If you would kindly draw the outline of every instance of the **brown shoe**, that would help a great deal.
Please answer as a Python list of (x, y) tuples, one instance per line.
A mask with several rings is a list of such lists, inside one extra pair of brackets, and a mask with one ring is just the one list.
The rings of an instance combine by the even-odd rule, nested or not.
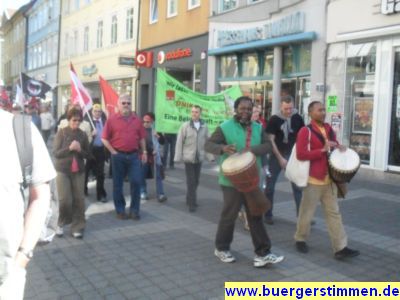
[(128, 216), (124, 213), (117, 213), (117, 219), (123, 220), (127, 220), (128, 218)]
[(129, 213), (128, 218), (129, 218), (135, 221), (139, 221), (141, 218), (139, 214), (135, 213)]

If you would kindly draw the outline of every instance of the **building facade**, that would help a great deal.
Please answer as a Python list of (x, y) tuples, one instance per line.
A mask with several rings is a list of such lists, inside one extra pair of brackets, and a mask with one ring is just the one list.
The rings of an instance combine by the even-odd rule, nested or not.
[(3, 18), (2, 22), (3, 40), (4, 38), (2, 53), (3, 74), (4, 74), (3, 80), (5, 85), (9, 91), (15, 91), (19, 78), (20, 73), (25, 71), (24, 65), (26, 44), (26, 21), (24, 14), (33, 2), (33, 1), (21, 7), (11, 15), (9, 13), (9, 17)]
[(101, 101), (102, 97), (99, 85), (99, 74), (110, 83), (118, 94), (129, 94), (134, 96), (136, 92), (137, 71), (134, 65), (134, 54), (136, 53), (137, 45), (139, 1), (123, 0), (108, 1), (104, 0), (91, 1), (67, 0), (62, 2), (62, 15), (60, 39), (59, 81), (59, 92), (58, 110), (60, 114), (70, 99), (70, 63), (72, 63), (78, 76), (88, 90), (94, 101)]
[(278, 111), (281, 94), (290, 94), (295, 100), (295, 104), (302, 115), (307, 115), (307, 107), (310, 99), (323, 100), (325, 65), (324, 65), (326, 45), (325, 41), (326, 25), (326, 0), (290, 0), (286, 1), (270, 0), (217, 0), (212, 2), (212, 16), (210, 17), (208, 61), (208, 92), (213, 93), (223, 90), (235, 84), (239, 84), (244, 95), (248, 95), (262, 106), (263, 112), (267, 118)]
[(206, 93), (207, 75), (207, 61), (208, 25), (208, 19), (210, 11), (209, 5), (210, 1), (202, 0), (147, 0), (141, 2), (140, 27), (140, 50), (149, 53), (153, 56), (153, 61), (150, 68), (140, 68), (140, 77), (138, 94), (139, 112), (143, 113), (154, 110), (155, 95), (156, 69), (161, 68), (191, 89), (199, 92)]
[(343, 142), (358, 152), (365, 166), (381, 170), (400, 171), (400, 0), (337, 0), (330, 3), (328, 7), (328, 15), (327, 38), (328, 45), (327, 58), (327, 102), (328, 108), (331, 112), (331, 122), (335, 124)]
[(26, 73), (31, 77), (45, 82), (55, 89), (51, 92), (47, 92), (45, 102), (52, 103), (55, 108), (57, 104), (57, 76), (58, 64), (59, 42), (60, 18), (60, 0), (37, 0), (25, 13), (27, 24), (26, 56), (25, 65)]

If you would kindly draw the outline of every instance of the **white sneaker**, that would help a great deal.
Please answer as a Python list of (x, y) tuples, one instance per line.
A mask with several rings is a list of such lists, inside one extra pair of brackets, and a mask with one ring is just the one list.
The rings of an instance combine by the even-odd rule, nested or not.
[(63, 227), (59, 226), (57, 226), (55, 232), (55, 233), (58, 237), (62, 237), (64, 233)]
[(254, 263), (254, 267), (263, 267), (268, 264), (275, 264), (280, 262), (283, 261), (284, 257), (285, 256), (276, 256), (275, 254), (271, 253), (270, 253), (265, 256), (255, 256), (253, 263)]
[(226, 263), (230, 263), (235, 262), (235, 257), (229, 252), (231, 251), (218, 251), (216, 248), (214, 252), (214, 253), (222, 262)]
[(83, 238), (83, 234), (80, 232), (76, 232), (72, 233), (72, 236), (75, 238), (79, 239)]
[(148, 200), (148, 198), (147, 193), (141, 193), (140, 198), (142, 200)]

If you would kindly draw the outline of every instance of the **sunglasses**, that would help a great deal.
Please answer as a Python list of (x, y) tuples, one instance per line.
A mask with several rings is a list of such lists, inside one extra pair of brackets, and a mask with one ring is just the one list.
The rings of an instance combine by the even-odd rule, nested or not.
[(71, 119), (72, 122), (81, 122), (81, 120), (79, 119)]
[(151, 121), (143, 121), (143, 123), (151, 123)]
[(122, 105), (130, 105), (132, 103), (130, 102), (121, 102)]

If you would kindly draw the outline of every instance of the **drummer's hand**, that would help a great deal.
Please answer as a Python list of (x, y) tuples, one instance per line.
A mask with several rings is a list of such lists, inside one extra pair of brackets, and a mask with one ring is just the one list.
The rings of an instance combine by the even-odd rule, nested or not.
[(232, 144), (233, 145), (227, 145), (223, 146), (222, 150), (223, 152), (231, 155), (232, 154), (236, 153), (236, 146)]
[(338, 148), (340, 152), (345, 152), (347, 148), (346, 146), (342, 145), (337, 145), (337, 149)]
[(326, 141), (326, 143), (328, 143), (331, 148), (337, 147), (338, 145), (338, 143), (333, 141)]
[(324, 145), (324, 146), (321, 150), (321, 152), (329, 152), (330, 150), (330, 145), (327, 141)]

